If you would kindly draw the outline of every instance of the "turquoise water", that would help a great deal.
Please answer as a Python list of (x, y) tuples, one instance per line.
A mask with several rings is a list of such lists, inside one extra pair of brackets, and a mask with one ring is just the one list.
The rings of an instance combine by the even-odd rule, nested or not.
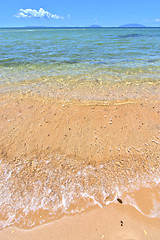
[(31, 86), (36, 83), (49, 82), (55, 84), (57, 77), (61, 79), (61, 83), (69, 79), (73, 82), (77, 80), (85, 82), (90, 81), (100, 81), (104, 83), (109, 82), (118, 82), (129, 81), (133, 82), (136, 80), (143, 82), (152, 81), (160, 82), (160, 28), (100, 28), (96, 29), (88, 28), (71, 28), (64, 29), (60, 28), (44, 29), (13, 29), (0, 29), (0, 85), (1, 91), (8, 89), (14, 84), (19, 85)]

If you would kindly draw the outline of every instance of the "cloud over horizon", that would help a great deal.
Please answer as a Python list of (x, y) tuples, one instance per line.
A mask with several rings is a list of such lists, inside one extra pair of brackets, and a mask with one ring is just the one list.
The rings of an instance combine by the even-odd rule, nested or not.
[(43, 8), (40, 8), (39, 11), (38, 11), (34, 9), (19, 9), (18, 13), (16, 14), (18, 15), (13, 15), (17, 18), (41, 18), (56, 19), (64, 19), (64, 17), (56, 15), (44, 10)]

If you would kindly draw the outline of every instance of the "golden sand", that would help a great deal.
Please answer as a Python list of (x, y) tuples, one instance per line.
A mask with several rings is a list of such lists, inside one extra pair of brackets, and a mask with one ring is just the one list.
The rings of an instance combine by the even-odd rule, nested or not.
[(3, 240), (9, 239), (10, 240), (30, 240), (28, 239), (37, 240), (43, 240), (47, 239), (52, 240), (98, 240), (102, 239), (107, 240), (116, 240), (114, 239), (123, 240), (159, 240), (160, 232), (160, 220), (155, 218), (154, 219), (150, 218), (144, 216), (140, 213), (134, 208), (130, 206), (126, 206), (118, 204), (110, 204), (109, 206), (102, 208), (95, 208), (89, 211), (79, 214), (72, 216), (65, 217), (60, 220), (35, 228), (31, 230), (21, 230), (15, 227), (7, 228), (0, 232), (0, 239)]
[[(58, 221), (40, 227), (28, 232), (24, 232), (15, 228), (4, 229), (0, 234), (1, 239), (5, 239), (6, 235), (10, 239), (47, 239), (61, 239), (156, 239), (160, 231), (156, 224), (160, 224), (160, 220), (146, 217), (127, 205), (136, 203), (137, 209), (144, 214), (160, 217), (156, 211), (153, 198), (160, 205), (159, 192), (159, 185), (155, 185), (159, 181), (160, 159), (160, 100), (151, 101), (141, 100), (129, 100), (101, 102), (86, 102), (74, 101), (70, 102), (44, 99), (24, 95), (20, 96), (3, 98), (0, 103), (0, 146), (2, 179), (9, 177), (6, 183), (9, 202), (4, 201), (1, 208), (1, 220), (6, 221), (11, 212), (16, 214), (8, 226), (12, 225), (24, 228), (30, 228), (58, 219)], [(41, 199), (43, 194), (45, 210), (37, 207), (35, 211), (30, 203), (32, 198)], [(62, 217), (77, 211), (81, 211), (96, 203), (103, 208), (94, 209), (77, 215)], [(116, 200), (118, 197), (123, 198), (123, 202), (104, 207), (108, 202)], [(72, 190), (72, 204), (69, 203), (69, 195), (66, 194)], [(52, 211), (53, 207), (59, 204), (63, 205), (56, 211)], [(146, 193), (145, 205), (141, 200)], [(23, 209), (27, 207), (27, 197), (28, 199), (28, 212)], [(62, 194), (62, 186), (67, 190)], [(67, 200), (62, 199), (64, 194)], [(20, 216), (24, 218), (17, 221)], [(87, 193), (89, 197), (83, 196)], [(153, 199), (148, 197), (152, 195)], [(151, 231), (151, 235), (147, 232)]]

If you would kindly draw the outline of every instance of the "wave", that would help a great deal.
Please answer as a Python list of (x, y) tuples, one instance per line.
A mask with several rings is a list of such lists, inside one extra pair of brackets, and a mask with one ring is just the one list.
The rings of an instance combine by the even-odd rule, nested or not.
[[(127, 169), (127, 163), (119, 162), (116, 160), (104, 163), (90, 163), (89, 165), (83, 161), (78, 161), (75, 159), (70, 159), (65, 156), (59, 154), (55, 154), (45, 159), (38, 161), (36, 156), (25, 159), (16, 159), (16, 158), (8, 163), (4, 161), (0, 162), (2, 168), (0, 191), (1, 198), (0, 207), (0, 214), (1, 218), (0, 223), (0, 229), (14, 225), (23, 228), (31, 228), (46, 222), (59, 218), (65, 214), (69, 214), (83, 211), (90, 206), (96, 205), (103, 207), (112, 202), (117, 202), (117, 198), (120, 198), (124, 193), (128, 194), (141, 187), (149, 187), (160, 182), (160, 172), (158, 167), (156, 170), (150, 167), (150, 169), (143, 161), (143, 166), (141, 169), (134, 160), (132, 163), (132, 169)], [(137, 206), (133, 200), (128, 201), (126, 197), (126, 203)], [(156, 215), (157, 208), (153, 207), (151, 216)], [(124, 161), (132, 161), (124, 159)]]

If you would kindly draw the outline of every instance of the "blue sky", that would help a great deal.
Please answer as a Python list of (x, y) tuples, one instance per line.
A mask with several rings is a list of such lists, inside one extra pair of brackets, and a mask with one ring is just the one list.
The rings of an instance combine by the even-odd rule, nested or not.
[(153, 26), (160, 27), (160, 0), (82, 0), (78, 1), (72, 0), (16, 0), (1, 0), (0, 27), (8, 27), (39, 26), (48, 26), (52, 27), (65, 26), (89, 26), (95, 24), (108, 27), (113, 26), (119, 26), (124, 24), (133, 23), (137, 23), (142, 24), (148, 26)]

